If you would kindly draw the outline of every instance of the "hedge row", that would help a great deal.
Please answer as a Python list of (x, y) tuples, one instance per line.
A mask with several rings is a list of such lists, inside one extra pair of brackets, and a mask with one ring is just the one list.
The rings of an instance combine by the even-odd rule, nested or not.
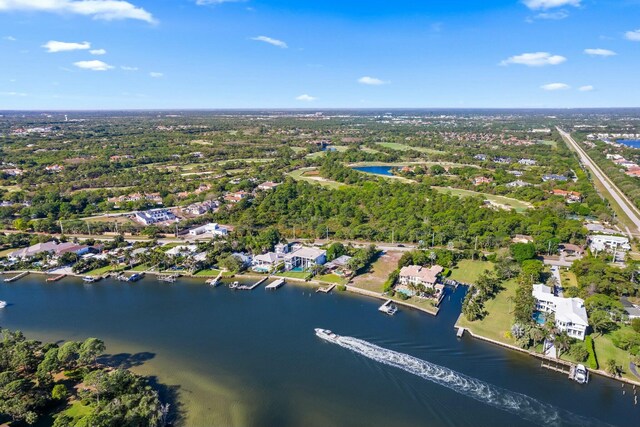
[(595, 352), (593, 340), (591, 336), (587, 336), (585, 340), (585, 344), (586, 350), (587, 350), (589, 355), (588, 356), (587, 362), (589, 366), (590, 369), (598, 369), (598, 363)]

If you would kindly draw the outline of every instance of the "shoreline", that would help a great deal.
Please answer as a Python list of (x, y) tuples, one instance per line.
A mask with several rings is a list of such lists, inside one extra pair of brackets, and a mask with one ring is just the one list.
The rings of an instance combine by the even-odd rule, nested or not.
[[(574, 363), (560, 359), (552, 359), (536, 352), (505, 343), (477, 334), (465, 327), (464, 331), (469, 334), (472, 338), (477, 339), (512, 350), (522, 353), (528, 354), (528, 355), (538, 359), (546, 360), (565, 365), (565, 366), (574, 365)], [(635, 381), (627, 378), (614, 376), (601, 369), (593, 369), (589, 368), (589, 372), (614, 380), (636, 386), (640, 386), (640, 381)], [(456, 321), (453, 328), (461, 328)]]
[[(439, 307), (435, 306), (432, 310), (414, 305), (409, 302), (397, 300), (376, 292), (356, 287), (352, 285), (346, 284), (346, 292), (362, 296), (373, 298), (384, 301), (391, 300), (396, 304), (428, 314), (435, 317), (439, 311)], [(305, 285), (316, 288), (326, 286), (325, 282), (314, 280), (308, 280), (276, 275), (266, 275), (254, 273), (241, 273), (241, 274), (224, 277), (222, 279), (229, 279), (233, 277), (239, 278), (256, 279), (264, 279), (270, 277), (286, 279), (284, 281), (297, 285)], [(46, 276), (53, 276), (57, 274), (64, 274), (71, 277), (82, 278), (86, 276), (86, 273), (82, 274), (72, 273), (49, 273), (45, 271), (33, 270), (13, 270), (9, 271), (1, 271), (0, 275), (19, 274), (26, 272), (30, 274), (34, 274)], [(197, 279), (201, 278), (205, 280), (213, 276), (197, 276), (190, 274), (179, 273), (183, 278)], [(155, 271), (144, 271), (145, 275), (165, 276), (172, 273), (168, 273)], [(126, 270), (121, 270), (120, 273), (141, 273), (140, 271)], [(108, 272), (104, 274), (112, 274), (112, 272)]]

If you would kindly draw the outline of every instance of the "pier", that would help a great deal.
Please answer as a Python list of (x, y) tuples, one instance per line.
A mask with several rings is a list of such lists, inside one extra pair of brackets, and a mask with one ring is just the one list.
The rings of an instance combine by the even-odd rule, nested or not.
[(242, 285), (237, 287), (236, 289), (241, 290), (253, 290), (268, 279), (268, 277), (264, 277), (252, 285)]
[(284, 285), (285, 283), (285, 279), (283, 278), (281, 278), (269, 284), (264, 288), (267, 290), (275, 290)]
[(62, 274), (52, 277), (50, 277), (45, 280), (48, 282), (55, 282), (60, 280), (67, 276), (65, 275), (67, 274)]
[(157, 277), (159, 281), (170, 283), (173, 283), (177, 280), (178, 276), (176, 275), (158, 275)]
[(318, 292), (325, 293), (330, 293), (337, 285), (335, 284), (334, 284), (327, 286), (318, 288), (315, 292), (318, 293)]
[(461, 338), (463, 335), (465, 331), (465, 328), (459, 327), (457, 328), (457, 332), (456, 334), (457, 338)]
[(389, 299), (378, 308), (378, 310), (386, 314), (390, 315), (394, 315), (397, 311), (398, 310), (391, 299)]
[(221, 270), (217, 276), (217, 277), (206, 280), (206, 282), (205, 283), (215, 287), (216, 286), (219, 284), (222, 277), (223, 273)]
[(20, 273), (15, 276), (8, 278), (4, 279), (4, 282), (13, 282), (18, 280), (23, 277), (27, 276), (30, 273), (27, 271)]

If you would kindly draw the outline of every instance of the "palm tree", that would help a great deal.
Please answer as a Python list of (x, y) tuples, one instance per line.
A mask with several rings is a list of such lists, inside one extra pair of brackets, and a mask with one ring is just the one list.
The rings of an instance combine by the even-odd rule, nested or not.
[(561, 332), (560, 334), (555, 337), (554, 343), (556, 347), (558, 350), (558, 356), (562, 355), (561, 354), (566, 352), (570, 348), (571, 342), (571, 338), (565, 333), (567, 332)]

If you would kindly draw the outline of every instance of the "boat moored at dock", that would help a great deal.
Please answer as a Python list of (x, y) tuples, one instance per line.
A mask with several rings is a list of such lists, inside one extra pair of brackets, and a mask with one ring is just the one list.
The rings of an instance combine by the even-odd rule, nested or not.
[(386, 314), (391, 316), (395, 314), (398, 310), (395, 304), (393, 304), (392, 300), (387, 300), (384, 304), (380, 306), (378, 310)]
[(99, 280), (101, 278), (99, 277), (89, 276), (85, 276), (82, 278), (83, 282), (88, 283), (93, 283)]

